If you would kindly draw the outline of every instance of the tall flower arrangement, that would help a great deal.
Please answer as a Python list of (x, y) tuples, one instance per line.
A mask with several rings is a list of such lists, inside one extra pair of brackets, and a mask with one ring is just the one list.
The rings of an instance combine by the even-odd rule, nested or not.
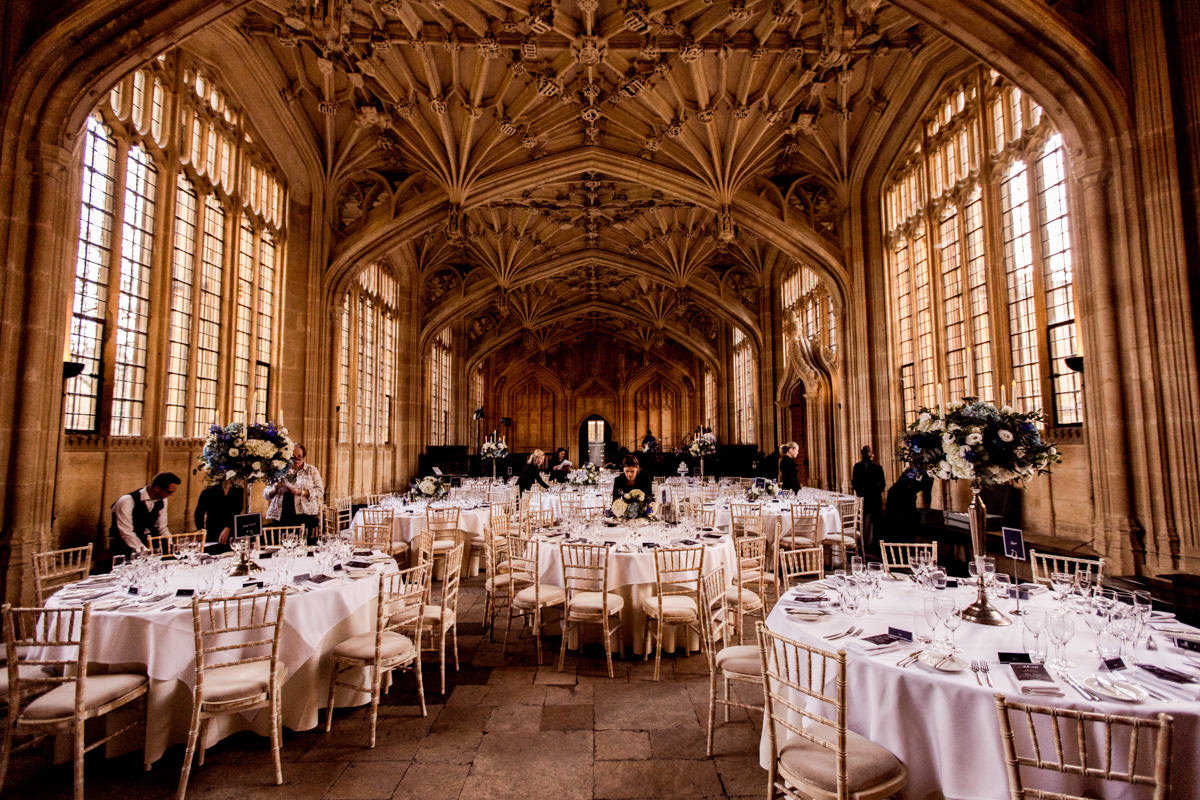
[(568, 484), (576, 486), (592, 486), (597, 485), (599, 478), (599, 470), (592, 462), (587, 462), (579, 469), (572, 471), (568, 474)]
[(1038, 425), (1043, 419), (1041, 411), (1019, 413), (1008, 406), (998, 408), (990, 403), (969, 398), (965, 401), (946, 404), (944, 414), (929, 408), (921, 408), (917, 420), (908, 427), (899, 449), (899, 458), (909, 465), (910, 475), (918, 478), (926, 475), (942, 479), (965, 479), (977, 486), (988, 486), (1030, 481), (1039, 474), (1049, 472), (1050, 465), (1060, 460), (1057, 449), (1042, 438)]
[(712, 455), (716, 453), (716, 436), (710, 432), (697, 434), (692, 440), (689, 446), (689, 453), (694, 457), (701, 458)]
[(261, 480), (273, 485), (282, 479), (289, 469), (293, 445), (286, 428), (278, 427), (273, 423), (257, 423), (245, 424), (236, 422), (223, 427), (217, 424), (211, 427), (196, 470), (212, 483), (229, 480), (248, 485)]
[(506, 442), (503, 438), (493, 440), (490, 438), (482, 443), (480, 450), (481, 457), (493, 460), (493, 461), (506, 458), (509, 453)]

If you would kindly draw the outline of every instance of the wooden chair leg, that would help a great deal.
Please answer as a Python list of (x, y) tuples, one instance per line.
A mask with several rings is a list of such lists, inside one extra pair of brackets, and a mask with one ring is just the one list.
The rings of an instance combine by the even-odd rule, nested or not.
[(658, 681), (660, 677), (660, 668), (662, 652), (664, 645), (663, 633), (664, 625), (663, 616), (658, 617), (656, 637), (657, 639), (657, 647), (655, 653), (655, 661), (654, 680)]
[(711, 758), (713, 754), (713, 744), (715, 720), (716, 688), (716, 676), (717, 668), (710, 670), (709, 695), (709, 704), (707, 726), (706, 755)]
[(270, 722), (271, 728), (271, 745), (274, 765), (276, 785), (282, 785), (283, 781), (281, 761), (281, 742), (280, 685), (271, 688), (271, 718)]
[(176, 800), (184, 800), (191, 768), (199, 735), (200, 721), (198, 706), (194, 705), (188, 736)]
[(423, 685), (423, 670), (422, 668), (420, 655), (418, 652), (415, 662), (415, 667), (418, 691), (420, 702), (422, 717), (427, 716), (427, 710)]
[(450, 630), (454, 661), (454, 668), (456, 672), (460, 671), (459, 655), (458, 651), (457, 632), (457, 621), (456, 619)]
[(0, 740), (0, 790), (2, 790), (6, 779), (12, 748), (16, 719), (14, 715), (13, 709), (10, 708), (4, 724), (4, 732), (2, 740)]
[(327, 712), (325, 724), (325, 733), (331, 732), (332, 717), (334, 709), (335, 691), (335, 684), (337, 676), (339, 672), (337, 661), (335, 657), (331, 670), (326, 710)]
[(84, 793), (85, 720), (77, 717), (74, 724), (73, 741), (73, 756), (74, 800), (85, 800)]
[(557, 669), (561, 673), (564, 669), (567, 644), (571, 627), (570, 623), (564, 620), (564, 629), (560, 647)]
[(381, 698), (382, 671), (376, 663), (372, 668), (372, 689), (371, 700), (370, 721), (369, 748), (374, 749), (376, 742), (378, 711)]
[(602, 625), (606, 658), (608, 671), (608, 675), (610, 679), (614, 677), (614, 671), (612, 659), (612, 639), (608, 624), (608, 617), (605, 617)]

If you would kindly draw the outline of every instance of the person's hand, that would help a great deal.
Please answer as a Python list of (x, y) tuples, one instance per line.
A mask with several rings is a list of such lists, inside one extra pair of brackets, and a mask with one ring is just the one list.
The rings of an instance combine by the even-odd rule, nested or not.
[(218, 539), (219, 544), (223, 545), (227, 545), (230, 533), (230, 527), (225, 527), (221, 532)]

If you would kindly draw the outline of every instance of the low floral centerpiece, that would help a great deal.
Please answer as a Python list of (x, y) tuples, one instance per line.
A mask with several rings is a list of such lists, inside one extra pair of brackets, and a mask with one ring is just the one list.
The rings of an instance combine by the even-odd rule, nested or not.
[(633, 489), (612, 500), (610, 511), (613, 517), (619, 520), (628, 520), (649, 519), (654, 516), (655, 508), (653, 503), (641, 489)]
[(235, 422), (226, 426), (212, 425), (195, 471), (202, 474), (208, 482), (213, 483), (229, 480), (248, 486), (258, 481), (274, 484), (283, 478), (290, 467), (293, 447), (287, 429), (268, 422), (247, 424)]
[[(1044, 418), (1040, 411), (1018, 412), (1006, 405), (998, 408), (994, 404), (968, 397), (939, 409), (921, 408), (917, 420), (908, 427), (898, 451), (899, 458), (909, 465), (908, 474), (914, 478), (964, 479), (971, 482), (972, 500), (968, 511), (974, 556), (979, 564), (979, 574), (983, 575), (982, 560), (986, 552), (986, 508), (980, 496), (983, 487), (1029, 482), (1061, 459), (1055, 446), (1043, 439), (1040, 425)], [(983, 624), (1008, 625), (1010, 620), (989, 604), (981, 580), (977, 601), (961, 613), (965, 619)]]
[(409, 492), (410, 500), (440, 500), (447, 496), (450, 489), (442, 478), (434, 476), (427, 476), (413, 483)]
[(575, 486), (593, 486), (598, 484), (599, 478), (599, 471), (598, 467), (590, 462), (587, 462), (578, 469), (571, 471), (568, 475), (568, 484)]
[(779, 488), (776, 481), (769, 479), (763, 479), (756, 482), (747, 488), (745, 495), (746, 499), (751, 502), (757, 501), (765, 496), (773, 498), (777, 497), (779, 492)]

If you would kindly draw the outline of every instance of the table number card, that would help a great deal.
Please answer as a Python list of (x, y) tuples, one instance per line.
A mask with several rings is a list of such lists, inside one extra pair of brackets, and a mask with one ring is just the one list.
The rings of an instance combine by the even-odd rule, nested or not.
[(1001, 527), (1004, 552), (1006, 556), (1015, 560), (1023, 561), (1027, 560), (1025, 544), (1022, 529), (1005, 527)]
[(260, 513), (246, 514), (236, 515), (234, 519), (234, 535), (239, 537), (244, 536), (252, 536), (256, 537), (261, 536), (262, 530), (262, 517)]

